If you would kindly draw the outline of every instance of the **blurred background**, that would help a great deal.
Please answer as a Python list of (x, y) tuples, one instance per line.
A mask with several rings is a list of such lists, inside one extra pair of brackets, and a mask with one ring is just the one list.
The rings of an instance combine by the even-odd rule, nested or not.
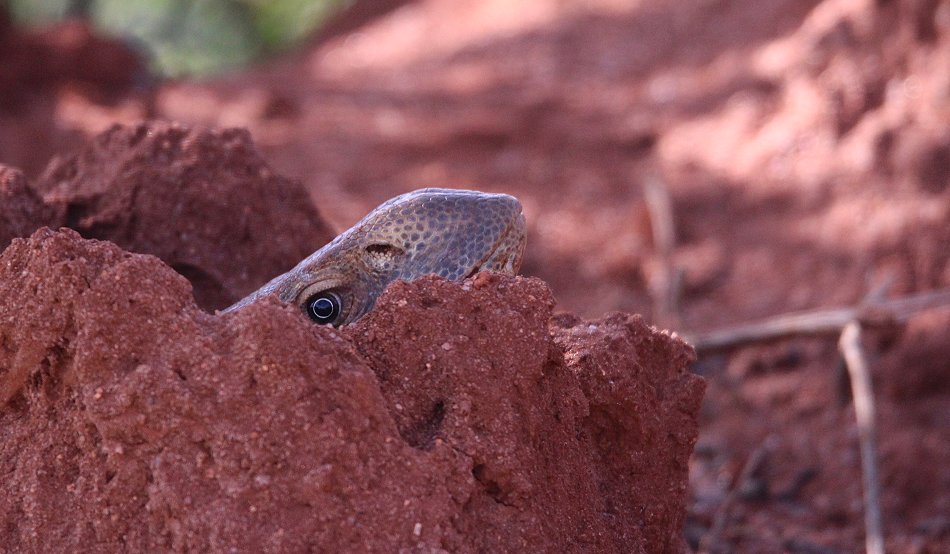
[[(0, 161), (37, 177), (52, 157), (80, 146), (107, 127), (151, 117), (219, 127), (244, 126), (275, 171), (302, 182), (324, 218), (341, 231), (383, 201), (399, 193), (432, 185), (512, 193), (522, 200), (530, 228), (524, 272), (549, 282), (562, 309), (593, 319), (615, 310), (640, 313), (661, 327), (692, 333), (796, 310), (855, 304), (883, 282), (890, 297), (950, 286), (950, 0), (653, 0), (378, 0), (102, 0), (64, 1), (8, 0), (0, 15)], [(695, 548), (710, 531), (730, 491), (740, 490), (719, 538), (727, 552), (854, 552), (863, 542), (860, 473), (851, 403), (842, 390), (835, 340), (800, 339), (701, 358), (693, 369), (710, 378), (700, 440), (691, 468), (693, 502), (685, 533)], [(875, 350), (874, 379), (879, 392), (885, 517), (889, 552), (950, 552), (950, 319), (937, 315), (914, 319), (896, 340)], [(751, 453), (767, 451), (759, 470), (736, 481)]]
[(165, 76), (195, 76), (212, 74), (236, 69), (288, 49), (305, 39), (334, 13), (350, 3), (344, 0), (19, 0), (8, 0), (10, 14), (17, 25), (38, 26), (68, 19), (83, 18), (103, 33), (124, 39), (131, 47), (137, 45), (154, 73)]

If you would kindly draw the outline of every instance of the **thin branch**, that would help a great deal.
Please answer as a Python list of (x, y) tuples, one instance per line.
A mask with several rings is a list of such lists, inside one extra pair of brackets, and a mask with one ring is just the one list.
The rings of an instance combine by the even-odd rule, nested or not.
[(650, 278), (650, 286), (654, 301), (654, 306), (660, 319), (672, 325), (678, 321), (678, 307), (683, 273), (675, 267), (673, 258), (675, 249), (676, 237), (672, 200), (667, 185), (657, 177), (648, 177), (644, 183), (644, 196), (650, 220), (654, 249), (659, 259), (658, 269)]
[(721, 535), (727, 524), (731, 515), (731, 509), (743, 488), (744, 484), (752, 478), (765, 461), (769, 448), (765, 439), (749, 456), (746, 462), (723, 501), (717, 509), (711, 527), (702, 538), (697, 550), (698, 554), (709, 554), (714, 552), (721, 539)]
[(867, 554), (884, 554), (884, 548), (880, 502), (880, 486), (876, 450), (875, 408), (872, 385), (861, 341), (861, 324), (856, 320), (846, 324), (840, 336), (839, 347), (845, 359), (851, 382), (860, 446), (865, 507), (866, 549)]
[(782, 315), (752, 323), (696, 335), (685, 335), (687, 342), (691, 343), (699, 354), (732, 349), (746, 344), (768, 342), (789, 337), (835, 335), (839, 334), (849, 322), (856, 321), (867, 327), (880, 326), (904, 321), (919, 312), (950, 306), (950, 289), (941, 289), (894, 299), (841, 308), (800, 312)]
[[(848, 374), (847, 363), (843, 356), (839, 356), (836, 362), (834, 372), (836, 394), (838, 401), (839, 407), (843, 407), (850, 403), (853, 397), (851, 393), (851, 381)], [(888, 271), (872, 282), (868, 292), (863, 299), (861, 306), (865, 307), (884, 300), (888, 291), (896, 280), (898, 275), (893, 271)]]

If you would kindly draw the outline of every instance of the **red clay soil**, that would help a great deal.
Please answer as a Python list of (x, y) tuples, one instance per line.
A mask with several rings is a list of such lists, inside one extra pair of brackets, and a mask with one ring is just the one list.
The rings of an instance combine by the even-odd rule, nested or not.
[(40, 196), (34, 189), (30, 187), (26, 179), (20, 171), (0, 164), (0, 251), (6, 248), (14, 238), (27, 236), (40, 226), (61, 227), (65, 222), (65, 213), (56, 207), (45, 204)]
[(179, 125), (156, 122), (114, 127), (100, 135), (74, 155), (55, 158), (35, 184), (46, 204), (58, 213), (66, 213), (66, 224), (88, 238), (109, 240), (129, 250), (158, 256), (195, 284), (197, 304), (207, 309), (221, 309), (247, 295), (272, 277), (287, 270), (335, 236), (317, 212), (300, 184), (275, 174), (259, 154), (246, 131), (193, 129)]
[[(705, 2), (589, 0), (526, 0), (517, 3), (488, 0), (417, 0), (372, 19), (361, 11), (307, 49), (249, 71), (205, 81), (165, 83), (150, 93), (133, 92), (112, 104), (63, 84), (0, 116), (0, 159), (36, 179), (53, 155), (117, 122), (156, 116), (195, 125), (247, 128), (274, 171), (300, 180), (324, 218), (340, 231), (388, 197), (423, 186), (452, 186), (513, 193), (524, 203), (530, 238), (524, 272), (550, 283), (558, 307), (591, 318), (615, 309), (638, 314), (664, 327), (696, 332), (790, 311), (857, 303), (883, 282), (890, 297), (950, 286), (950, 3), (939, 0), (782, 0)], [(849, 553), (864, 546), (860, 468), (853, 412), (833, 338), (793, 341), (701, 358), (692, 368), (710, 379), (700, 418), (701, 434), (690, 467), (691, 492), (685, 534), (689, 546), (724, 552)], [(950, 319), (936, 312), (916, 318), (893, 340), (868, 340), (878, 411), (884, 527), (888, 552), (920, 554), (950, 552)], [(684, 271), (678, 314), (661, 319), (652, 299), (667, 273), (651, 234), (643, 184), (650, 178), (666, 185), (672, 201), (676, 238), (673, 262)], [(743, 467), (754, 456), (762, 461), (748, 480), (737, 482)]]
[(482, 274), (463, 284), (431, 278), (390, 287), (372, 314), (342, 331), (313, 325), (296, 309), (269, 300), (225, 316), (209, 315), (195, 305), (189, 282), (155, 257), (128, 253), (111, 243), (82, 239), (75, 231), (40, 230), (28, 239), (16, 239), (0, 260), (0, 437), (0, 542), (11, 552), (271, 551), (372, 552), (413, 551), (438, 552), (682, 552), (689, 455), (697, 437), (696, 421), (704, 380), (685, 371), (693, 351), (680, 340), (647, 327), (640, 317), (617, 315), (598, 322), (552, 325), (553, 299), (539, 280)]

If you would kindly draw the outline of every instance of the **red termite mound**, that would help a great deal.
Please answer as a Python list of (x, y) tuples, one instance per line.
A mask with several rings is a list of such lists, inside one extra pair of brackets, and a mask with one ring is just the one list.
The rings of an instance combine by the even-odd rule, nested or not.
[(156, 255), (192, 282), (198, 304), (206, 309), (223, 308), (251, 292), (271, 277), (285, 271), (334, 237), (299, 183), (275, 174), (262, 158), (245, 130), (192, 128), (167, 122), (144, 122), (136, 125), (111, 127), (73, 155), (55, 157), (37, 182), (27, 185), (19, 172), (0, 166), (0, 249), (16, 236), (26, 236), (39, 227), (67, 225), (89, 238), (109, 240), (130, 251)]
[(28, 184), (22, 172), (8, 166), (0, 165), (0, 251), (4, 250), (13, 238), (27, 236), (40, 226), (58, 227), (65, 223), (64, 213), (59, 209), (45, 204), (37, 193)]
[[(650, 328), (637, 316), (615, 315), (597, 323), (554, 315), (550, 290), (539, 280), (482, 274), (462, 284), (431, 278), (392, 285), (369, 316), (341, 330), (312, 325), (298, 310), (269, 300), (222, 317), (202, 310), (234, 299), (305, 256), (331, 235), (299, 185), (271, 173), (244, 131), (191, 129), (164, 122), (109, 129), (74, 156), (54, 160), (34, 185), (12, 168), (0, 172), (0, 356), (0, 543), (13, 551), (452, 551), (680, 552), (688, 459), (697, 435), (696, 417), (704, 382), (685, 370), (693, 355), (686, 343)], [(23, 239), (39, 225), (67, 225), (76, 230), (42, 229)]]
[(267, 301), (226, 316), (211, 315), (196, 307), (188, 282), (155, 257), (125, 252), (109, 242), (84, 239), (74, 232), (42, 229), (28, 239), (16, 239), (0, 256), (0, 459), (0, 542), (13, 551), (453, 551), (681, 552), (688, 458), (697, 435), (696, 417), (704, 382), (685, 370), (693, 353), (682, 341), (646, 326), (639, 317), (616, 315), (595, 323), (553, 318), (550, 290), (539, 280), (484, 274), (462, 284), (431, 278), (391, 286), (370, 315), (344, 330), (314, 326), (294, 308)]

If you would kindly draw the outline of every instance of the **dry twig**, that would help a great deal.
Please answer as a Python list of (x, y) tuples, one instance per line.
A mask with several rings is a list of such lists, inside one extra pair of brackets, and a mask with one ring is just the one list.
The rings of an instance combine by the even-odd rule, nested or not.
[(880, 504), (880, 487), (876, 456), (875, 409), (872, 386), (865, 355), (861, 343), (861, 324), (856, 320), (845, 325), (840, 337), (839, 346), (849, 371), (860, 444), (865, 509), (866, 549), (867, 554), (884, 554)]
[(709, 554), (714, 553), (731, 514), (731, 509), (746, 482), (750, 480), (763, 464), (769, 451), (768, 440), (765, 440), (750, 454), (746, 462), (723, 501), (718, 508), (713, 519), (713, 523), (708, 531), (701, 539), (697, 550), (698, 554)]
[(691, 343), (699, 354), (732, 349), (750, 343), (760, 343), (798, 336), (838, 335), (850, 322), (856, 321), (867, 327), (884, 325), (904, 321), (919, 312), (937, 308), (950, 306), (950, 289), (941, 289), (889, 300), (868, 303), (857, 306), (823, 310), (807, 311), (782, 315), (752, 323), (692, 336), (687, 335), (686, 340)]
[(659, 259), (657, 271), (650, 278), (650, 287), (659, 319), (673, 327), (678, 321), (679, 298), (682, 280), (682, 272), (677, 269), (673, 260), (676, 238), (672, 201), (668, 188), (664, 182), (654, 176), (644, 181), (644, 195), (652, 230), (654, 248)]

